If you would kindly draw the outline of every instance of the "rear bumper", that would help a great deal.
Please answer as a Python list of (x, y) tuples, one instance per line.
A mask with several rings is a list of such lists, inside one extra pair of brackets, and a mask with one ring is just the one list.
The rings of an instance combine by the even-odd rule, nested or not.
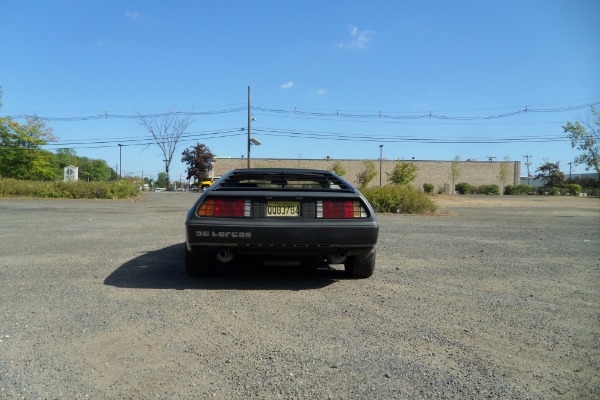
[(377, 241), (379, 227), (375, 221), (344, 223), (337, 222), (306, 223), (287, 225), (284, 220), (276, 224), (252, 221), (251, 224), (233, 223), (229, 220), (215, 223), (206, 224), (201, 221), (188, 222), (186, 226), (186, 244), (188, 250), (201, 253), (214, 254), (223, 249), (228, 249), (233, 255), (285, 255), (294, 256), (317, 255), (327, 255), (342, 249), (349, 255), (361, 255), (369, 253), (374, 247)]

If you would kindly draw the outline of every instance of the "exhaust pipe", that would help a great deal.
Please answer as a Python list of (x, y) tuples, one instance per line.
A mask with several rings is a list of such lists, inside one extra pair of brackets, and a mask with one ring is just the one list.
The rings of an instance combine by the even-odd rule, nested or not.
[(230, 249), (222, 249), (217, 253), (216, 258), (219, 262), (226, 263), (231, 262), (234, 257), (234, 255), (228, 250)]
[(329, 263), (336, 264), (341, 264), (345, 262), (347, 257), (347, 251), (343, 249), (339, 249), (334, 252), (334, 253), (330, 254), (327, 256), (327, 260)]

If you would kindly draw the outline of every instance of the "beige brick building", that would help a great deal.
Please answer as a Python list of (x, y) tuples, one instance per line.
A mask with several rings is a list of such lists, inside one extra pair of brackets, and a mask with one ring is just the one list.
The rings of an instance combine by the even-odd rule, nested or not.
[[(462, 161), (458, 165), (459, 175), (455, 182), (466, 182), (472, 185), (497, 184), (501, 189), (506, 185), (512, 184), (516, 185), (520, 183), (520, 161), (485, 162), (481, 161)], [(250, 165), (254, 168), (274, 168), (278, 167), (332, 170), (335, 162), (339, 162), (345, 171), (343, 177), (355, 185), (357, 174), (364, 169), (364, 160), (306, 159), (267, 159), (253, 158)], [(406, 160), (417, 165), (417, 176), (413, 184), (417, 188), (422, 189), (423, 183), (430, 183), (434, 185), (436, 193), (442, 191), (450, 194), (452, 185), (452, 161), (432, 161)], [(217, 158), (214, 164), (214, 176), (218, 176), (232, 169), (247, 167), (247, 159), (239, 158)], [(385, 160), (381, 161), (381, 181), (383, 185), (387, 184), (387, 174), (392, 172), (398, 160)], [(369, 186), (378, 186), (380, 181), (379, 168), (380, 160), (372, 160), (375, 164), (377, 171), (377, 176), (371, 181)], [(504, 175), (505, 181), (501, 181)]]

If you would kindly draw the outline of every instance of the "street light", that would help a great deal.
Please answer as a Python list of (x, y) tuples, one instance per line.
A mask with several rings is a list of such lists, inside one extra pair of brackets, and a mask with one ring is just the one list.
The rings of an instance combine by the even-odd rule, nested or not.
[(381, 188), (382, 184), (382, 152), (383, 144), (382, 144), (380, 145), (379, 146), (380, 150), (379, 169), (379, 176), (380, 180), (379, 185)]
[(527, 167), (527, 182), (528, 186), (530, 182), (529, 180), (532, 175), (531, 176), (529, 167), (533, 164), (528, 160), (533, 157), (530, 155), (524, 155), (523, 158), (527, 158), (525, 159), (527, 160), (525, 164)]

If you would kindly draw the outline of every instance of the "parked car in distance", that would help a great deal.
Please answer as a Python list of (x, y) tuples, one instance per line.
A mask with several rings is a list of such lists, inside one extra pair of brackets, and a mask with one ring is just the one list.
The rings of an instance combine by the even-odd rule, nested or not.
[(217, 262), (228, 263), (240, 259), (254, 262), (287, 263), (294, 262), (307, 267), (329, 264), (343, 264), (348, 276), (356, 278), (367, 278), (373, 274), (375, 266), (375, 249), (379, 227), (374, 211), (364, 196), (349, 183), (332, 172), (317, 170), (264, 168), (260, 169), (236, 169), (224, 174), (218, 182), (205, 190), (187, 213), (185, 266), (188, 274), (194, 276), (206, 276), (213, 273)]
[(214, 184), (219, 178), (220, 180), (220, 176), (216, 176), (202, 181), (199, 186), (201, 191), (203, 191)]

